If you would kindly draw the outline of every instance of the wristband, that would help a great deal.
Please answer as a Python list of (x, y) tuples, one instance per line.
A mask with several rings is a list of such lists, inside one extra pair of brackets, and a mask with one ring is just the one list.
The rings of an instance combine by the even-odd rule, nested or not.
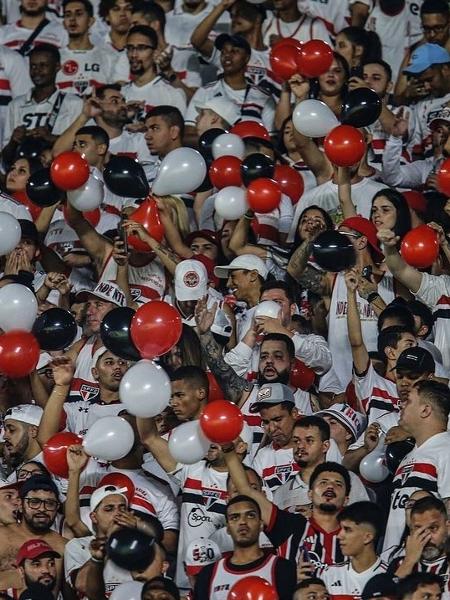
[(95, 563), (98, 564), (104, 564), (104, 560), (102, 560), (95, 558), (92, 556), (91, 556), (90, 560)]
[(380, 297), (378, 292), (374, 291), (376, 292), (372, 292), (367, 296), (367, 300), (369, 303), (373, 303), (376, 299), (376, 298)]

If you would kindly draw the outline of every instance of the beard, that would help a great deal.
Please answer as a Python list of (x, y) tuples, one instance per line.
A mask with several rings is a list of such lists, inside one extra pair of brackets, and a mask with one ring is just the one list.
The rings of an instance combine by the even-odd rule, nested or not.
[(28, 436), (28, 432), (24, 432), (23, 436), (21, 438), (16, 445), (16, 446), (10, 449), (9, 448), (8, 444), (5, 444), (4, 451), (4, 458), (6, 463), (11, 470), (11, 471), (15, 469), (23, 463), (23, 459), (28, 448), (29, 441)]
[(290, 374), (288, 370), (287, 369), (279, 372), (276, 378), (272, 379), (266, 379), (263, 374), (259, 373), (258, 372), (258, 376), (257, 380), (259, 385), (274, 383), (281, 383), (287, 385), (289, 384), (289, 380)]
[(337, 513), (338, 509), (336, 505), (327, 503), (323, 503), (318, 506), (318, 507), (320, 511), (329, 514)]
[(306, 468), (308, 465), (308, 461), (306, 461), (302, 459), (298, 459), (297, 461), (296, 459), (296, 464), (301, 468)]
[(34, 531), (40, 533), (49, 531), (53, 523), (56, 516), (52, 519), (46, 515), (46, 521), (36, 519), (34, 514), (31, 518), (25, 511), (23, 515), (24, 520), (29, 528)]
[(28, 591), (32, 592), (32, 597), (40, 598), (46, 593), (51, 591), (55, 588), (56, 580), (53, 578), (47, 583), (32, 581), (25, 573), (25, 580), (27, 587)]
[(46, 13), (46, 9), (45, 5), (44, 7), (37, 9), (29, 10), (25, 9), (22, 7), (20, 7), (20, 13), (24, 15), (33, 17), (34, 16), (38, 16)]
[(443, 555), (444, 553), (444, 548), (440, 548), (437, 546), (433, 544), (427, 544), (423, 549), (422, 553), (421, 558), (427, 561), (433, 561), (437, 559)]

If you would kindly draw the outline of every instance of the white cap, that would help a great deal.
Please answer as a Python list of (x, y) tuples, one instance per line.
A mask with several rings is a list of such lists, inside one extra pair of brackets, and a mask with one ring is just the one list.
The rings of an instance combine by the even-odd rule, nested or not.
[(337, 403), (330, 406), (330, 407), (315, 414), (322, 417), (327, 416), (334, 418), (350, 431), (353, 436), (355, 441), (357, 440), (366, 427), (367, 419), (363, 414), (353, 409), (350, 405), (343, 403)]
[(272, 300), (267, 300), (259, 303), (255, 308), (254, 316), (255, 318), (259, 317), (263, 317), (278, 318), (281, 310), (281, 306), (276, 302)]
[(109, 350), (104, 346), (100, 346), (95, 352), (93, 355), (92, 360), (92, 364), (95, 368), (97, 362), (101, 356), (107, 352)]
[(14, 420), (32, 425), (39, 426), (42, 416), (43, 412), (42, 408), (36, 405), (26, 404), (22, 404), (9, 408), (4, 415), (4, 421), (10, 420)]
[(186, 572), (189, 575), (197, 575), (203, 567), (219, 560), (222, 556), (218, 545), (213, 541), (207, 538), (202, 537), (194, 540), (189, 544), (186, 550), (184, 563)]
[(106, 281), (102, 282), (99, 282), (93, 290), (84, 289), (77, 293), (76, 298), (79, 301), (86, 301), (89, 295), (92, 295), (100, 299), (114, 304), (120, 307), (126, 306), (126, 299), (123, 291), (114, 281)]
[(228, 98), (222, 97), (213, 97), (200, 104), (196, 104), (196, 108), (198, 111), (206, 109), (213, 111), (220, 117), (230, 125), (234, 125), (236, 121), (240, 118), (240, 110), (237, 104)]
[(0, 489), (9, 488), (16, 488), (17, 490), (17, 482), (15, 483), (3, 478), (0, 478)]
[(208, 276), (206, 268), (199, 260), (184, 260), (177, 264), (175, 271), (174, 284), (175, 282), (175, 296), (178, 301), (198, 300), (207, 294), (208, 284)]
[(107, 497), (111, 495), (118, 495), (122, 496), (125, 500), (128, 507), (127, 488), (123, 487), (123, 489), (113, 485), (106, 485), (96, 489), (92, 494), (90, 500), (90, 510), (91, 512), (95, 511), (99, 504)]
[(263, 260), (256, 256), (251, 254), (244, 254), (235, 258), (229, 265), (219, 266), (215, 267), (214, 273), (217, 277), (225, 279), (229, 276), (230, 271), (235, 270), (247, 270), (249, 271), (256, 270), (265, 281), (268, 275), (268, 270)]

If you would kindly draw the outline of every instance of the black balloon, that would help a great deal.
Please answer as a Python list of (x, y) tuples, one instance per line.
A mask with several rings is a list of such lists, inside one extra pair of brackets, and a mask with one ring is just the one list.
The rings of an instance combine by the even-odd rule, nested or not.
[(33, 203), (40, 207), (46, 207), (51, 206), (61, 201), (64, 196), (64, 192), (56, 187), (51, 180), (49, 168), (43, 168), (33, 173), (28, 180), (26, 187), (26, 191), (29, 198)]
[(202, 155), (206, 161), (213, 161), (212, 146), (215, 139), (220, 135), (226, 133), (225, 130), (218, 128), (211, 128), (203, 133), (200, 137), (198, 142), (199, 150)]
[(386, 15), (391, 16), (395, 16), (404, 10), (405, 6), (406, 0), (380, 0), (380, 8)]
[(105, 168), (103, 172), (104, 180), (106, 185), (110, 191), (119, 196), (137, 198), (144, 198), (148, 196), (150, 188), (143, 167), (135, 160), (127, 156), (112, 156)]
[(42, 140), (38, 138), (26, 137), (20, 144), (17, 149), (17, 156), (21, 158), (39, 158), (40, 155), (46, 147), (46, 143)]
[(33, 326), (32, 332), (35, 336), (41, 349), (49, 351), (63, 350), (72, 344), (77, 334), (77, 326), (74, 317), (69, 311), (56, 307), (43, 312), (36, 320)]
[(386, 446), (385, 455), (386, 465), (392, 475), (394, 475), (397, 469), (404, 457), (412, 451), (416, 443), (410, 439), (406, 439), (398, 442), (394, 442)]
[(106, 552), (109, 559), (118, 566), (127, 570), (144, 570), (153, 562), (155, 553), (154, 548), (154, 538), (147, 534), (135, 528), (122, 528), (111, 534), (106, 544)]
[(118, 307), (108, 312), (102, 320), (100, 328), (100, 333), (103, 345), (115, 355), (126, 360), (136, 361), (141, 359), (141, 355), (132, 341), (130, 334), (130, 326), (132, 318), (135, 314), (134, 310), (128, 307)]
[(338, 272), (345, 270), (352, 267), (356, 264), (356, 254), (350, 239), (343, 234), (336, 231), (324, 231), (312, 242), (312, 251), (315, 262), (325, 271)]
[(368, 126), (374, 123), (380, 116), (382, 108), (382, 103), (380, 98), (376, 92), (368, 88), (357, 88), (348, 93), (342, 108), (341, 117), (341, 122), (358, 128)]
[(244, 159), (241, 165), (241, 174), (244, 185), (247, 186), (253, 181), (260, 178), (273, 178), (275, 167), (274, 161), (270, 158), (260, 153), (256, 153), (250, 155)]

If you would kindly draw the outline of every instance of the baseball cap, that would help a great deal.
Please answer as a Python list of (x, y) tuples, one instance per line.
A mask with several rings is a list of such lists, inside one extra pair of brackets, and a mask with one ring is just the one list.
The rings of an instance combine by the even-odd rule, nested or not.
[(371, 247), (379, 254), (383, 257), (383, 254), (379, 246), (377, 235), (377, 231), (375, 225), (369, 220), (365, 218), (358, 215), (359, 216), (350, 217), (341, 222), (339, 226), (339, 230), (342, 227), (346, 227), (364, 235), (367, 239)]
[(380, 573), (371, 578), (365, 585), (361, 596), (362, 600), (370, 600), (371, 598), (390, 597), (399, 597), (398, 588), (397, 584), (394, 580), (394, 578), (386, 573)]
[(23, 544), (19, 549), (16, 558), (16, 562), (17, 566), (21, 565), (24, 560), (28, 559), (32, 560), (41, 556), (45, 554), (51, 557), (57, 558), (61, 558), (61, 555), (52, 548), (48, 543), (41, 539), (30, 539)]
[(267, 142), (271, 142), (271, 138), (269, 132), (265, 126), (261, 123), (257, 121), (251, 120), (244, 120), (234, 125), (230, 132), (240, 136), (244, 140), (248, 139), (252, 139), (263, 140)]
[(197, 230), (192, 232), (188, 234), (185, 240), (186, 245), (190, 246), (192, 244), (194, 239), (199, 238), (205, 239), (211, 243), (219, 247), (219, 242), (216, 231), (205, 229), (201, 230)]
[(229, 276), (230, 271), (237, 270), (247, 270), (249, 271), (256, 270), (264, 280), (267, 278), (268, 270), (264, 261), (255, 255), (248, 254), (244, 254), (237, 257), (228, 265), (218, 266), (214, 268), (214, 273), (217, 277), (225, 279)]
[(40, 490), (45, 491), (53, 492), (57, 500), (59, 500), (59, 496), (58, 489), (56, 485), (52, 479), (48, 476), (43, 474), (37, 474), (33, 475), (22, 483), (19, 489), (19, 495), (21, 499), (25, 498), (30, 491)]
[(196, 109), (199, 111), (205, 109), (213, 111), (220, 117), (230, 125), (233, 125), (240, 118), (240, 109), (236, 103), (227, 98), (217, 96), (209, 99), (200, 104), (196, 104)]
[(11, 482), (6, 479), (2, 478), (0, 478), (0, 489), (13, 488), (17, 488), (17, 483), (15, 483)]
[(76, 296), (76, 300), (83, 302), (87, 301), (90, 295), (105, 301), (110, 302), (120, 307), (126, 306), (126, 299), (123, 291), (115, 282), (109, 281), (104, 281), (97, 284), (95, 288), (91, 290), (85, 289), (79, 291)]
[(145, 583), (142, 589), (141, 594), (142, 599), (146, 591), (151, 590), (164, 591), (168, 593), (172, 596), (173, 600), (180, 600), (180, 593), (178, 588), (172, 580), (167, 577), (158, 576), (151, 579)]
[(177, 300), (182, 301), (197, 300), (203, 297), (207, 294), (208, 284), (208, 276), (206, 268), (200, 261), (188, 259), (177, 264), (175, 271), (174, 281), (175, 295)]
[(43, 412), (42, 408), (36, 405), (26, 404), (22, 404), (7, 409), (4, 416), (4, 421), (10, 420), (14, 420), (32, 425), (39, 426), (42, 416)]
[(24, 219), (19, 219), (18, 221), (20, 225), (21, 231), (21, 238), (29, 239), (37, 243), (39, 242), (39, 235), (37, 229), (35, 225), (32, 221)]
[(416, 347), (405, 349), (400, 355), (397, 360), (396, 366), (392, 370), (399, 370), (399, 369), (415, 373), (426, 373), (424, 372), (434, 373), (436, 365), (434, 360), (430, 352), (422, 347), (416, 346)]
[(231, 35), (226, 33), (222, 33), (216, 38), (215, 43), (215, 47), (221, 52), (224, 46), (224, 45), (228, 43), (235, 47), (244, 49), (250, 56), (251, 52), (251, 48), (250, 45), (246, 39), (239, 35)]
[(445, 121), (448, 126), (450, 123), (450, 107), (444, 107), (434, 115), (428, 125), (431, 130), (439, 124), (439, 122)]
[(420, 74), (432, 66), (438, 64), (450, 63), (450, 54), (445, 48), (437, 44), (427, 43), (421, 45), (412, 53), (410, 62), (403, 71), (404, 73), (411, 74)]
[(329, 408), (316, 413), (319, 416), (327, 415), (334, 418), (350, 431), (354, 438), (354, 442), (358, 439), (365, 427), (367, 420), (363, 414), (356, 411), (349, 405), (345, 403), (332, 404)]
[(268, 405), (274, 406), (284, 402), (288, 402), (295, 405), (295, 399), (293, 393), (289, 387), (280, 383), (274, 383), (270, 384), (265, 384), (257, 391), (257, 400), (249, 407), (249, 412), (253, 414), (258, 413), (263, 406)]
[(427, 206), (427, 201), (423, 193), (416, 190), (408, 190), (402, 192), (402, 196), (403, 195), (409, 207), (414, 210), (420, 213), (426, 212)]
[(222, 555), (218, 546), (214, 541), (207, 538), (202, 537), (192, 541), (188, 546), (186, 550), (184, 564), (186, 573), (193, 576), (197, 575), (205, 565), (213, 563), (220, 559)]
[(107, 485), (97, 488), (92, 494), (90, 500), (90, 511), (94, 512), (100, 503), (107, 497), (111, 495), (119, 495), (123, 497), (128, 505), (127, 489), (124, 487), (120, 488), (116, 486), (112, 485)]

